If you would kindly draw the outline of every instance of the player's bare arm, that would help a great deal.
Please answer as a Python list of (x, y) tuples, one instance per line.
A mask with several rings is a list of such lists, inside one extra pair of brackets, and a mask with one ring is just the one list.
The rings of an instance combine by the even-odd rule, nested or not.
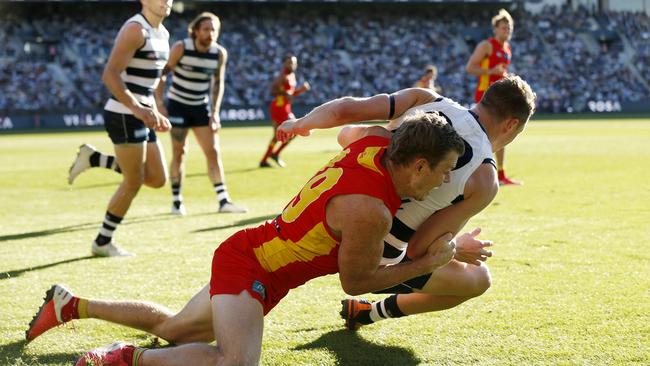
[(184, 46), (182, 41), (176, 41), (170, 50), (169, 58), (161, 74), (161, 78), (155, 90), (155, 96), (157, 108), (159, 112), (165, 116), (169, 116), (168, 115), (166, 108), (164, 104), (164, 91), (166, 84), (168, 74), (174, 69), (182, 57), (184, 53)]
[[(419, 88), (408, 88), (389, 95), (381, 94), (366, 98), (344, 97), (326, 103), (316, 108), (300, 119), (283, 123), (277, 130), (277, 137), (281, 142), (296, 135), (308, 136), (313, 129), (322, 129), (336, 127), (352, 123), (367, 121), (381, 121), (388, 120), (403, 114), (412, 107), (430, 102), (440, 96), (435, 91)], [(391, 96), (393, 97), (394, 103), (391, 111)]]
[(311, 87), (309, 83), (305, 81), (302, 85), (295, 90), (292, 95), (294, 97), (296, 97), (311, 89)]
[(218, 66), (213, 78), (214, 81), (212, 87), (211, 103), (210, 110), (210, 125), (213, 131), (217, 130), (221, 127), (220, 118), (220, 112), (225, 86), (225, 75), (228, 56), (227, 50), (223, 47), (219, 45), (219, 52), (220, 54)]
[(145, 40), (143, 27), (137, 23), (129, 23), (124, 26), (117, 35), (114, 45), (103, 72), (102, 80), (108, 89), (117, 100), (129, 108), (135, 115), (146, 123), (148, 122), (134, 112), (139, 112), (141, 116), (144, 112), (139, 110), (142, 107), (133, 94), (127, 88), (120, 75), (126, 68), (128, 64), (133, 57), (137, 49), (143, 45)]
[(489, 56), (492, 52), (492, 46), (489, 42), (485, 41), (481, 41), (475, 48), (466, 65), (466, 72), (476, 76), (479, 76), (487, 74), (491, 74), (492, 69), (485, 69), (481, 67), (482, 60)]
[(273, 97), (282, 96), (289, 96), (288, 92), (285, 90), (284, 85), (285, 84), (287, 80), (287, 76), (283, 74), (279, 74), (274, 80), (271, 85), (270, 89), (270, 93)]
[[(464, 200), (436, 212), (421, 224), (409, 242), (406, 254), (411, 258), (417, 258), (426, 253), (428, 247), (440, 236), (448, 232), (456, 235), (463, 227), (468, 220), (486, 207), (494, 198), (498, 190), (498, 185), (494, 168), (488, 164), (482, 164), (472, 175), (465, 186), (464, 195)], [(477, 259), (487, 257), (487, 253), (480, 250), (489, 245), (487, 241), (483, 247), (467, 240), (457, 246), (456, 259), (466, 259), (469, 263), (476, 264)]]
[[(335, 197), (328, 203), (326, 216), (328, 224), (333, 231), (340, 235), (341, 239), (338, 258), (340, 282), (345, 292), (351, 295), (357, 295), (378, 290), (392, 286), (419, 275), (429, 273), (439, 266), (447, 263), (453, 256), (453, 247), (448, 247), (450, 252), (424, 256), (419, 260), (388, 267), (378, 267), (383, 249), (383, 238), (389, 231), (392, 221), (392, 216), (382, 201), (373, 197), (361, 195), (345, 195)], [(440, 240), (448, 243), (452, 236), (448, 234)]]

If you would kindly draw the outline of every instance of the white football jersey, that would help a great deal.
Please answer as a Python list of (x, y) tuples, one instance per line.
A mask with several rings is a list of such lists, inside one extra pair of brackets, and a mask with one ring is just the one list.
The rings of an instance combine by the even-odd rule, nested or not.
[(430, 216), (437, 211), (462, 200), (466, 182), (471, 175), (481, 164), (488, 163), (496, 167), (492, 155), (492, 147), (487, 135), (476, 114), (448, 98), (439, 97), (433, 102), (411, 108), (401, 117), (390, 122), (387, 128), (392, 130), (400, 126), (406, 116), (410, 115), (417, 111), (430, 112), (436, 112), (443, 116), (454, 128), (464, 141), (465, 145), (465, 154), (459, 158), (456, 167), (451, 171), (449, 183), (443, 183), (438, 189), (433, 189), (423, 201), (418, 201), (414, 199), (404, 199), (394, 219), (390, 232), (384, 239), (384, 252), (381, 264), (393, 264), (398, 263), (405, 257), (407, 243), (420, 225)]

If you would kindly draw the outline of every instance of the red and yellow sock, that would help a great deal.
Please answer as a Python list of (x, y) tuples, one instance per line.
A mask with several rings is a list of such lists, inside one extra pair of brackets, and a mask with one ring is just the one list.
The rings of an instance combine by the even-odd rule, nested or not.
[(504, 169), (500, 169), (499, 171), (498, 169), (498, 179), (501, 180), (507, 179), (506, 178), (506, 177)]
[[(132, 351), (131, 358), (130, 356), (131, 361), (128, 365), (135, 366), (140, 366), (140, 360), (142, 356), (142, 355), (146, 349), (138, 347), (133, 347), (131, 353)], [(128, 359), (125, 358), (125, 362), (129, 362)]]

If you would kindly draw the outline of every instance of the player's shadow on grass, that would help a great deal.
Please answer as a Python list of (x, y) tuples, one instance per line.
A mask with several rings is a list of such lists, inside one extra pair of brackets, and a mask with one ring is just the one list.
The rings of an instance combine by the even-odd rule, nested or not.
[[(260, 168), (256, 166), (256, 167), (247, 168), (235, 169), (229, 169), (224, 172), (228, 175), (233, 174), (246, 173), (251, 172), (257, 170), (261, 169)], [(203, 172), (204, 173), (194, 173), (186, 174), (185, 178), (196, 178), (200, 177), (204, 178), (207, 177), (207, 173)]]
[(230, 228), (237, 227), (246, 226), (252, 224), (258, 224), (262, 222), (276, 217), (276, 214), (271, 214), (273, 215), (260, 216), (242, 220), (240, 220), (234, 223), (230, 224), (217, 226), (201, 229), (194, 230), (192, 233), (198, 233), (211, 231)]
[(110, 182), (94, 184), (86, 185), (79, 185), (74, 187), (74, 188), (70, 187), (63, 189), (66, 190), (88, 190), (96, 188), (108, 187), (111, 186), (116, 187), (122, 182), (118, 181), (110, 181)]
[(56, 228), (42, 230), (30, 232), (4, 235), (0, 236), (0, 242), (4, 241), (17, 240), (52, 235), (61, 233), (85, 230), (93, 228), (99, 227), (100, 223), (98, 222), (91, 222), (93, 223), (88, 223), (72, 225)]
[(25, 339), (17, 341), (8, 344), (0, 345), (0, 361), (4, 358), (8, 358), (7, 361), (8, 361), (12, 358), (17, 358), (23, 351), (27, 343)]
[[(14, 240), (18, 240), (39, 237), (63, 233), (87, 230), (94, 229), (98, 229), (102, 222), (100, 221), (85, 223), (61, 227), (30, 232), (14, 234), (2, 235), (0, 237), (0, 242)], [(151, 221), (172, 220), (177, 218), (167, 213), (161, 213), (153, 215), (141, 216), (127, 219), (129, 220), (120, 225), (129, 225), (144, 222)]]
[(363, 338), (356, 332), (352, 332), (345, 330), (336, 330), (322, 335), (317, 339), (309, 343), (294, 348), (294, 350), (310, 350), (325, 349), (333, 353), (337, 360), (338, 365), (417, 365), (422, 363), (411, 350), (402, 347), (381, 345), (369, 342)]
[(21, 276), (22, 275), (27, 272), (35, 271), (44, 269), (60, 265), (78, 261), (95, 258), (101, 258), (99, 257), (92, 256), (87, 256), (68, 259), (52, 263), (37, 266), (29, 267), (21, 269), (4, 272), (0, 272), (0, 280), (2, 280)]
[(8, 362), (8, 364), (26, 365), (55, 364), (70, 364), (77, 359), (81, 355), (77, 352), (55, 353), (49, 353), (45, 355), (24, 356), (23, 353), (25, 347), (27, 343), (24, 339), (4, 345), (0, 345), (0, 362)]

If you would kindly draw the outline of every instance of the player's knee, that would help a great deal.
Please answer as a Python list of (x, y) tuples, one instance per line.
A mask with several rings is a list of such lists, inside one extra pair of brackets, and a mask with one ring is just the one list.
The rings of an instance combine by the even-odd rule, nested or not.
[(145, 183), (148, 187), (155, 188), (159, 188), (163, 187), (166, 183), (167, 178), (163, 175), (158, 175), (160, 176), (151, 177), (147, 177), (147, 179)]
[(182, 325), (179, 326), (177, 325), (172, 327), (168, 326), (163, 326), (158, 333), (159, 336), (164, 339), (171, 344), (179, 345), (197, 342), (211, 342), (213, 337), (205, 337), (201, 331), (196, 332), (190, 327), (185, 327)]
[(139, 190), (144, 183), (144, 174), (133, 174), (126, 176), (125, 174), (122, 184), (123, 189), (125, 194), (136, 195)]
[(474, 289), (473, 293), (474, 297), (480, 296), (488, 290), (491, 286), (491, 275), (488, 266), (483, 263), (476, 268), (474, 275)]
[(197, 342), (206, 343), (211, 343), (214, 339), (214, 334), (211, 323), (198, 316), (194, 316), (186, 312), (170, 316), (160, 321), (156, 328), (155, 334), (169, 342), (177, 345)]
[(155, 334), (157, 335), (171, 344), (179, 345), (184, 344), (191, 343), (190, 332), (186, 329), (181, 326), (169, 326), (169, 324), (161, 324), (161, 325)]

